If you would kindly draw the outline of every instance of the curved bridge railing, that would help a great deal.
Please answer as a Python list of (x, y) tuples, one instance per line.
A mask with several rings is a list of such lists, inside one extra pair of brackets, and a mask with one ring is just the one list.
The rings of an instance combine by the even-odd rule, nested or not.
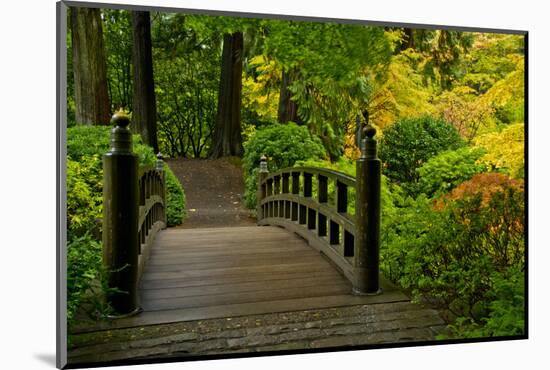
[(158, 231), (165, 228), (167, 224), (166, 218), (165, 201), (166, 197), (165, 176), (162, 159), (159, 154), (156, 166), (140, 166), (138, 172), (139, 203), (138, 220), (138, 242), (139, 246), (138, 277), (141, 277), (145, 262), (148, 258), (151, 246)]
[(375, 129), (369, 127), (365, 130), (366, 138), (361, 141), (362, 156), (356, 161), (357, 179), (341, 172), (321, 168), (305, 167), (288, 168), (272, 173), (268, 173), (266, 157), (261, 157), (257, 198), (257, 216), (259, 225), (278, 225), (296, 233), (306, 239), (310, 245), (324, 254), (337, 266), (353, 285), (353, 293), (358, 294), (380, 294), (379, 279), (380, 178), (380, 162), (376, 154)]
[(155, 166), (138, 166), (138, 158), (132, 149), (132, 134), (128, 128), (130, 122), (128, 117), (122, 113), (116, 113), (111, 121), (116, 125), (111, 132), (111, 149), (103, 157), (103, 218), (102, 229), (103, 251), (103, 263), (108, 272), (109, 278), (108, 284), (110, 289), (107, 300), (116, 313), (112, 317), (122, 317), (131, 315), (140, 311), (138, 298), (137, 287), (155, 236), (159, 230), (166, 227), (166, 191), (164, 165), (160, 153)]

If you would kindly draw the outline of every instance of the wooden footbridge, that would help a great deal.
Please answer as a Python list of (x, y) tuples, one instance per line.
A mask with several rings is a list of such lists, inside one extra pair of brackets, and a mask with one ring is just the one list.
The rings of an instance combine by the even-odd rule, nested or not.
[(357, 179), (339, 172), (317, 168), (295, 167), (269, 173), (266, 158), (261, 158), (258, 183), (257, 226), (192, 229), (166, 228), (166, 195), (163, 165), (161, 158), (155, 167), (139, 168), (132, 150), (128, 118), (115, 116), (111, 151), (104, 156), (104, 218), (103, 225), (104, 262), (111, 271), (110, 285), (119, 292), (110, 295), (109, 302), (117, 313), (110, 320), (78, 328), (76, 332), (83, 332), (199, 320), (383, 303), (407, 302), (409, 298), (379, 276), (378, 263), (380, 203), (380, 163), (376, 156), (376, 143), (373, 130), (366, 129), (362, 145), (362, 155), (357, 162)]

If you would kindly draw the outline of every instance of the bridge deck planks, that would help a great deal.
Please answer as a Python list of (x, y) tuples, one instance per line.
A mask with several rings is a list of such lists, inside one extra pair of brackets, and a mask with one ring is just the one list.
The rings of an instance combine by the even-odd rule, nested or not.
[[(299, 237), (280, 228), (272, 227), (232, 227), (211, 229), (175, 229), (167, 230), (157, 236), (153, 254), (148, 262), (142, 279), (141, 304), (144, 311), (155, 311), (241, 304), (255, 304), (259, 302), (345, 294), (351, 292), (351, 286), (322, 255), (311, 248)], [(168, 280), (184, 280), (196, 273), (208, 278), (203, 284), (193, 287), (188, 286), (168, 287), (163, 283)], [(153, 289), (147, 289), (147, 282), (155, 280), (157, 284)], [(293, 273), (292, 278), (280, 279), (281, 273)], [(239, 281), (241, 279), (260, 275), (257, 280)], [(310, 277), (313, 268), (317, 276)]]
[(110, 321), (94, 328), (79, 328), (77, 332), (160, 324), (172, 322), (314, 309), (362, 304), (408, 301), (406, 296), (383, 280), (384, 295), (359, 297), (351, 294), (351, 284), (327, 258), (312, 248), (300, 237), (282, 228), (253, 226), (242, 227), (191, 229), (167, 229), (157, 235), (140, 283), (140, 299), (143, 312), (133, 317)]

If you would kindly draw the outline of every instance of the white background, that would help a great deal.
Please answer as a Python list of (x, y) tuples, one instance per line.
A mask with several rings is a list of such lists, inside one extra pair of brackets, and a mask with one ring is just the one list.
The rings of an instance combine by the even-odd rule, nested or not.
[[(3, 369), (19, 369), (53, 368), (55, 361), (55, 239), (55, 150), (56, 130), (55, 115), (56, 25), (54, 0), (3, 1), (0, 25), (0, 87), (1, 157), (0, 248), (1, 320), (0, 335), (2, 339), (0, 365)], [(131, 369), (218, 369), (222, 368), (263, 369), (303, 368), (340, 369), (350, 366), (377, 369), (441, 369), (488, 368), (495, 369), (548, 368), (548, 352), (550, 348), (548, 318), (550, 314), (548, 265), (550, 261), (547, 231), (548, 198), (547, 187), (549, 124), (549, 40), (548, 13), (543, 1), (498, 1), (462, 0), (444, 1), (396, 0), (354, 1), (272, 0), (268, 2), (257, 0), (196, 0), (127, 0), (135, 4), (357, 19), (529, 30), (529, 38), (529, 174), (530, 288), (529, 297), (530, 340), (519, 341), (345, 352), (136, 366)], [(125, 3), (113, 0), (109, 3)]]

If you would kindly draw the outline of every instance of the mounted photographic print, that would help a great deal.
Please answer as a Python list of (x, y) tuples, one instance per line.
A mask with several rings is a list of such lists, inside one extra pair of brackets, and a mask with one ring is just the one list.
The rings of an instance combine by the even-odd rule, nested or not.
[(81, 367), (410, 346), (527, 338), (526, 295), (526, 83), (527, 32), (404, 24), (115, 5), (92, 9), (88, 3), (62, 2), (58, 4), (58, 78), (60, 182), (58, 292), (58, 367)]

